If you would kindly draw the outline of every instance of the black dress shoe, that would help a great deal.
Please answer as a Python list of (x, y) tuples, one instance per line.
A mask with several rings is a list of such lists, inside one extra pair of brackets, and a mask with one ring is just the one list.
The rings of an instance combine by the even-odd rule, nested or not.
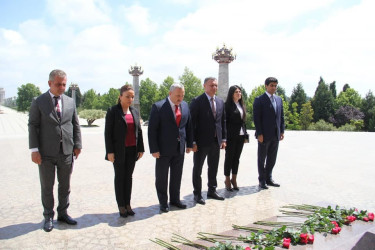
[(221, 197), (216, 191), (214, 192), (208, 192), (207, 194), (207, 198), (210, 198), (218, 200), (224, 200), (224, 197)]
[(169, 212), (169, 208), (168, 205), (160, 205), (160, 211), (164, 213), (165, 213)]
[(72, 218), (67, 214), (66, 214), (62, 216), (59, 216), (57, 219), (57, 220), (63, 222), (64, 222), (70, 225), (76, 225), (77, 223), (77, 221)]
[(194, 197), (194, 201), (199, 204), (204, 205), (205, 205), (205, 201), (202, 196), (195, 195)]
[(123, 212), (119, 212), (120, 217), (126, 218), (128, 213), (127, 212), (121, 213)]
[(47, 219), (46, 218), (44, 224), (43, 228), (45, 232), (49, 232), (53, 230), (52, 229), (54, 228), (53, 222), (53, 219), (51, 218)]
[(135, 214), (135, 212), (131, 209), (129, 210), (127, 210), (127, 214), (131, 216), (134, 216)]
[(170, 204), (177, 207), (182, 209), (186, 209), (187, 206), (180, 201), (176, 201), (178, 202), (170, 202)]
[(259, 183), (259, 188), (262, 189), (268, 189), (268, 188), (265, 183)]
[(280, 184), (276, 183), (272, 180), (268, 181), (265, 183), (269, 186), (278, 187), (280, 187)]

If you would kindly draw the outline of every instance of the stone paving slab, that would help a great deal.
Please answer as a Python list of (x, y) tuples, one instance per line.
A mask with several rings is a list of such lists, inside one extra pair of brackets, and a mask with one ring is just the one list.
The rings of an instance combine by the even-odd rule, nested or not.
[[(375, 211), (375, 202), (373, 193), (375, 172), (373, 156), (374, 150), (375, 133), (353, 132), (286, 131), (285, 140), (280, 143), (278, 160), (274, 172), (274, 179), (281, 184), (281, 188), (272, 188), (260, 192), (257, 187), (257, 177), (256, 156), (257, 144), (254, 138), (244, 146), (239, 169), (238, 180), (240, 191), (231, 193), (225, 190), (223, 173), (224, 151), (221, 151), (218, 176), (218, 192), (226, 197), (225, 201), (208, 200), (205, 206), (193, 203), (192, 186), (192, 154), (186, 154), (181, 189), (181, 197), (188, 206), (185, 210), (174, 209), (166, 214), (160, 214), (154, 183), (154, 167), (155, 161), (149, 153), (147, 141), (147, 127), (143, 127), (146, 151), (144, 157), (137, 163), (133, 177), (132, 207), (136, 213), (134, 217), (120, 218), (118, 214), (113, 185), (113, 166), (104, 159), (104, 119), (95, 121), (96, 127), (91, 128), (82, 126), (83, 142), (83, 151), (73, 167), (70, 215), (78, 220), (78, 226), (70, 226), (56, 222), (54, 231), (46, 234), (42, 228), (43, 224), (42, 207), (40, 199), (40, 186), (37, 166), (31, 162), (27, 133), (27, 114), (23, 114), (1, 107), (4, 112), (0, 117), (0, 249), (158, 249), (162, 248), (148, 240), (156, 238), (170, 241), (172, 234), (176, 233), (194, 241), (198, 232), (220, 233), (232, 229), (231, 224), (245, 225), (277, 215), (280, 206), (291, 203), (299, 204), (304, 203), (318, 205), (336, 204)], [(203, 184), (207, 182), (207, 165), (202, 174)], [(312, 245), (307, 249), (325, 249)], [(81, 125), (85, 125), (87, 121), (81, 120)], [(350, 249), (347, 245), (340, 249)], [(255, 131), (248, 131), (252, 136)], [(343, 235), (338, 236), (344, 240)]]

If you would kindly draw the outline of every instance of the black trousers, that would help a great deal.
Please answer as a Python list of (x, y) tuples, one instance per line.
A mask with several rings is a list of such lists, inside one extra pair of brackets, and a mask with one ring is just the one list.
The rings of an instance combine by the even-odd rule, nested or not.
[(279, 139), (275, 136), (272, 140), (266, 142), (260, 143), (258, 140), (258, 179), (260, 183), (264, 183), (272, 179), (272, 171), (276, 161), (279, 143)]
[(177, 154), (174, 156), (160, 156), (160, 158), (156, 159), (155, 175), (156, 177), (155, 184), (160, 205), (167, 206), (168, 202), (168, 192), (167, 194), (168, 186), (168, 173), (170, 169), (169, 191), (170, 197), (170, 202), (180, 202), (180, 190), (182, 174), (183, 172), (184, 154)]
[(242, 135), (238, 135), (236, 136), (228, 139), (226, 143), (227, 144), (225, 149), (226, 153), (225, 154), (224, 171), (224, 175), (229, 177), (231, 172), (236, 175), (238, 172), (239, 160), (243, 149), (245, 137)]
[(114, 170), (115, 174), (114, 181), (116, 200), (119, 207), (123, 207), (130, 204), (132, 187), (132, 175), (134, 171), (135, 164), (136, 158), (136, 147), (134, 146), (132, 147), (126, 147), (125, 154), (125, 162), (122, 164), (114, 164)]
[(193, 170), (193, 175), (192, 180), (193, 178), (194, 195), (201, 196), (202, 184), (202, 179), (201, 177), (203, 165), (207, 156), (208, 174), (208, 192), (212, 192), (216, 191), (217, 185), (217, 181), (216, 179), (220, 154), (220, 147), (216, 141), (207, 147), (198, 147), (198, 151), (194, 153), (193, 159), (194, 163)]
[(59, 155), (55, 157), (42, 156), (42, 162), (39, 166), (39, 172), (41, 187), (41, 197), (44, 210), (43, 213), (45, 219), (54, 218), (54, 200), (53, 189), (55, 181), (55, 175), (57, 171), (58, 187), (58, 204), (57, 211), (59, 216), (63, 216), (67, 213), (67, 209), (69, 206), (70, 184), (72, 169), (73, 161), (72, 154), (68, 155), (64, 155), (61, 146), (60, 150)]

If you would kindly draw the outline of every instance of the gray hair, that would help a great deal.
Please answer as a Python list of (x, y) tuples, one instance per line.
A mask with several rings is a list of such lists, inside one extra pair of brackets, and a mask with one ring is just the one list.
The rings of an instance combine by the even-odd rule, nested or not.
[(49, 75), (49, 81), (53, 81), (54, 80), (56, 76), (63, 78), (67, 77), (66, 76), (66, 74), (63, 70), (57, 69), (53, 70), (52, 70)]
[(183, 85), (180, 83), (174, 83), (170, 86), (170, 90), (168, 91), (173, 92), (176, 88), (184, 90), (184, 85)]
[(204, 80), (204, 84), (208, 83), (206, 82), (213, 80), (211, 81), (216, 81), (218, 80), (214, 77), (206, 77)]

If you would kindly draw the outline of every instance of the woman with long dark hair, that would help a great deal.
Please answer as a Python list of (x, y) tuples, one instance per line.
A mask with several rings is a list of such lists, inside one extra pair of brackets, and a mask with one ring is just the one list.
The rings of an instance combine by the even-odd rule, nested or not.
[[(243, 101), (242, 94), (242, 89), (238, 85), (234, 85), (229, 88), (227, 98), (225, 104), (226, 118), (227, 138), (227, 142), (224, 167), (225, 183), (226, 188), (228, 191), (239, 190), (237, 183), (237, 177), (239, 162), (245, 140), (248, 140), (248, 136), (245, 123), (246, 119), (246, 109)], [(232, 178), (229, 177), (232, 172)]]
[(131, 105), (134, 99), (134, 91), (131, 85), (123, 85), (120, 90), (120, 94), (117, 105), (115, 105), (108, 109), (105, 120), (105, 136), (106, 156), (105, 158), (113, 163), (115, 175), (114, 179), (115, 193), (120, 215), (122, 217), (135, 214), (130, 205), (132, 185), (132, 176), (136, 161), (142, 157), (144, 152), (143, 137), (140, 122), (140, 116), (137, 110), (133, 107)]

